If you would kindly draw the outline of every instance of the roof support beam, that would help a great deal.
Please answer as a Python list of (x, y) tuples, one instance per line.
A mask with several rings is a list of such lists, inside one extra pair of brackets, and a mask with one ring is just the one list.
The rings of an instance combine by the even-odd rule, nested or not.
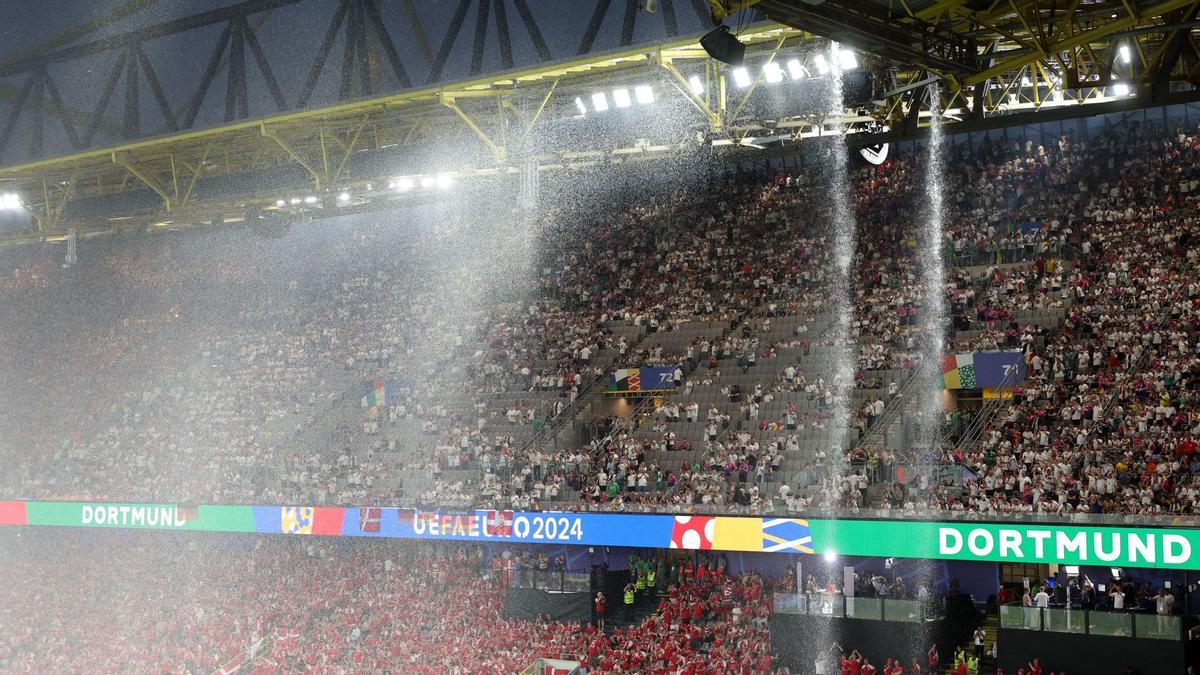
[(960, 88), (983, 82), (993, 77), (1051, 57), (1055, 53), (1081, 46), (1129, 28), (1133, 28), (1143, 19), (1164, 14), (1194, 4), (1196, 0), (1169, 0), (1148, 8), (1138, 16), (1127, 16), (1115, 19), (1099, 27), (1076, 34), (1042, 49), (1006, 60), (1002, 60), (990, 68), (979, 73), (968, 75), (959, 81)]
[(199, 161), (194, 168), (189, 166), (192, 175), (187, 188), (180, 199), (181, 206), (187, 206), (193, 193), (196, 184), (204, 169), (207, 159), (212, 148), (212, 142), (205, 144), (204, 151)]
[(457, 105), (454, 97), (441, 94), (439, 97), (443, 105), (456, 113), (464, 122), (485, 144), (492, 152), (498, 164), (504, 164), (506, 160), (506, 149), (501, 145), (496, 143), (487, 132), (480, 127), (472, 118)]
[(338, 164), (332, 179), (336, 181), (341, 176), (350, 157), (353, 153), (359, 138), (368, 121), (368, 117), (364, 116), (361, 121), (357, 126), (354, 133), (345, 149), (342, 157)]
[(704, 116), (708, 123), (711, 131), (718, 131), (722, 126), (722, 121), (720, 115), (712, 109), (708, 102), (693, 91), (691, 85), (670, 59), (663, 59), (661, 63), (662, 67), (672, 74), (676, 81), (678, 89), (691, 104)]
[(262, 136), (269, 138), (276, 142), (285, 153), (309, 173), (314, 180), (315, 188), (320, 190), (324, 176), (319, 172), (294, 148), (289, 143), (279, 136), (276, 130), (265, 125), (260, 125), (260, 129)]
[(158, 178), (141, 167), (133, 161), (128, 153), (121, 153), (113, 152), (111, 155), (113, 163), (122, 166), (162, 198), (165, 206), (165, 210), (170, 211), (173, 205), (173, 199), (167, 189)]
[(559, 80), (556, 78), (552, 83), (535, 112), (525, 123), (524, 133), (522, 139), (523, 144), (527, 141), (540, 117), (558, 86)]
[(950, 12), (965, 4), (967, 0), (938, 0), (934, 4), (924, 9), (920, 10), (915, 14), (916, 18), (926, 21), (933, 21), (940, 17), (946, 12)]

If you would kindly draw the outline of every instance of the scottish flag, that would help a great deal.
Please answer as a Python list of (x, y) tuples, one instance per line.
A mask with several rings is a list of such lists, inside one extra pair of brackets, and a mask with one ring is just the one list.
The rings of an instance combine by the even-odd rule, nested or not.
[(763, 545), (763, 552), (775, 552), (789, 550), (812, 554), (812, 538), (808, 522), (802, 519), (786, 518), (763, 519), (762, 531)]

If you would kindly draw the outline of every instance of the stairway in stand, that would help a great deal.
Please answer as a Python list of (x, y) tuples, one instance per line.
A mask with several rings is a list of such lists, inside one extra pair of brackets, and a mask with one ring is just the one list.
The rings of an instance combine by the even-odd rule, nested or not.
[(659, 598), (657, 594), (639, 597), (634, 605), (631, 622), (625, 618), (625, 606), (619, 603), (610, 611), (605, 623), (605, 632), (611, 635), (616, 629), (626, 630), (634, 626), (640, 625), (644, 620), (658, 609)]
[(995, 673), (996, 665), (996, 660), (990, 655), (996, 642), (1000, 625), (999, 616), (998, 612), (990, 610), (984, 614), (981, 626), (986, 631), (985, 648), (985, 656), (981, 659), (980, 666), (980, 673), (990, 674)]

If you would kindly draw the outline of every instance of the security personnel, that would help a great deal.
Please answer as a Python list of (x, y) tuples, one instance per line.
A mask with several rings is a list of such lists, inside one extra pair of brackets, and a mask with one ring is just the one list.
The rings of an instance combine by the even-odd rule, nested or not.
[(652, 564), (648, 569), (646, 580), (646, 584), (648, 593), (647, 594), (651, 599), (656, 590), (656, 570)]
[(624, 589), (624, 608), (626, 621), (633, 621), (633, 608), (635, 601), (635, 584), (629, 582)]
[(639, 569), (637, 575), (635, 585), (637, 597), (644, 596), (647, 585), (647, 580), (644, 569)]

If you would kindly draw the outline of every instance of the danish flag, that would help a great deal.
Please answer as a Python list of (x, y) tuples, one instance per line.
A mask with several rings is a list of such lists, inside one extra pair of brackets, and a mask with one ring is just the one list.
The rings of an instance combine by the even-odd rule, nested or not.
[(484, 522), (484, 535), (490, 537), (501, 537), (512, 536), (513, 532), (514, 510), (488, 510)]

